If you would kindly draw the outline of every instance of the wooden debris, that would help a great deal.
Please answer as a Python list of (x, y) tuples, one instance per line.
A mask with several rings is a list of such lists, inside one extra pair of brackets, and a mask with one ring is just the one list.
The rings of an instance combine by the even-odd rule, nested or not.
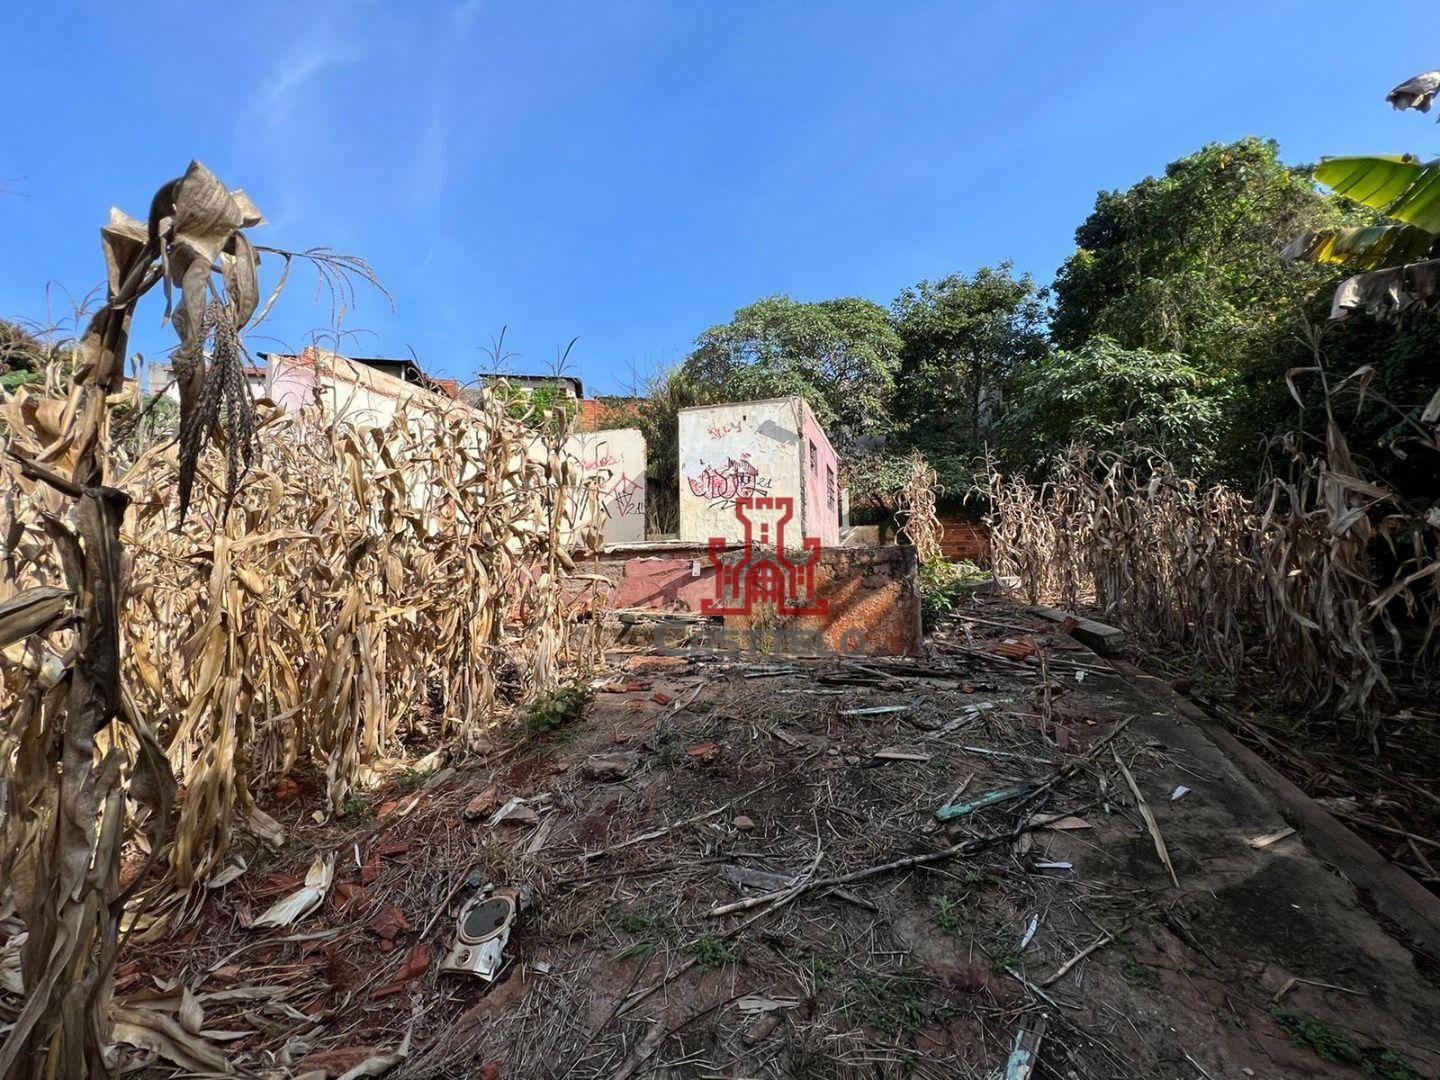
[(738, 885), (773, 890), (781, 889), (792, 885), (796, 879), (794, 875), (759, 870), (731, 864), (719, 866), (719, 873), (721, 877)]
[(927, 763), (932, 760), (931, 755), (909, 751), (890, 749), (881, 749), (873, 753), (872, 757), (877, 760), (888, 761), (895, 761), (919, 763)]
[(1035, 784), (1020, 784), (992, 791), (976, 799), (960, 805), (950, 805), (940, 808), (935, 815), (938, 821), (947, 822), (966, 816), (978, 810), (1027, 795), (1034, 790)]
[(1048, 1016), (1043, 1013), (1033, 1025), (1022, 1026), (1017, 1032), (1013, 1048), (1004, 1070), (1003, 1080), (1029, 1080), (1038, 1064), (1039, 1054), (1048, 1026)]
[(1059, 966), (1054, 973), (1039, 983), (1040, 987), (1048, 987), (1062, 978), (1079, 963), (1096, 951), (1113, 941), (1115, 936), (1112, 932), (1106, 932)]
[(1048, 620), (1062, 625), (1068, 633), (1103, 656), (1119, 655), (1126, 643), (1126, 631), (1101, 622), (1042, 605), (1035, 605), (1027, 610)]
[(1295, 834), (1296, 830), (1292, 827), (1285, 827), (1267, 834), (1252, 838), (1248, 842), (1249, 846), (1256, 850), (1263, 850)]

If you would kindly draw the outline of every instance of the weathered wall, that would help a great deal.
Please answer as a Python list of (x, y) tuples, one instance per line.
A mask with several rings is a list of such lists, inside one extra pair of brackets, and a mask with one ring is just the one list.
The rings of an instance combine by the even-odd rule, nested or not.
[(272, 400), (288, 411), (296, 411), (316, 403), (317, 399), (329, 415), (362, 428), (384, 427), (390, 425), (401, 402), (411, 402), (431, 409), (464, 407), (429, 391), (326, 350), (307, 349), (297, 356), (269, 355), (268, 392)]
[(645, 540), (645, 520), (646, 444), (640, 429), (624, 428), (584, 433), (571, 437), (566, 444), (566, 451), (576, 460), (587, 477), (597, 477), (598, 494), (604, 516), (603, 531), (605, 544), (632, 543)]
[(819, 537), (822, 546), (837, 546), (839, 542), (839, 527), (840, 503), (838, 458), (826, 434), (806, 402), (800, 399), (804, 484), (803, 524), (805, 537)]
[(680, 493), (680, 540), (703, 543), (716, 536), (732, 541), (743, 540), (743, 528), (735, 514), (736, 499), (748, 497), (784, 497), (794, 500), (796, 520), (800, 525), (786, 541), (798, 544), (804, 536), (802, 450), (804, 419), (801, 398), (786, 398), (684, 409), (679, 414)]
[(941, 516), (940, 521), (942, 532), (940, 542), (943, 558), (952, 561), (968, 560), (982, 566), (989, 564), (989, 532), (985, 525), (956, 516)]
[[(913, 547), (891, 547), (862, 549), (822, 548), (815, 571), (816, 598), (825, 601), (825, 614), (782, 618), (760, 616), (766, 633), (775, 630), (777, 651), (808, 653), (817, 631), (826, 651), (900, 656), (917, 650), (920, 643), (920, 598)], [(642, 549), (608, 551), (583, 562), (580, 571), (607, 577), (607, 607), (702, 614), (702, 601), (717, 597), (716, 572), (705, 545), (670, 544), (653, 555)], [(746, 647), (755, 628), (745, 616), (726, 616), (723, 624), (731, 633), (715, 647)], [(742, 554), (737, 547), (726, 556), (737, 559)]]

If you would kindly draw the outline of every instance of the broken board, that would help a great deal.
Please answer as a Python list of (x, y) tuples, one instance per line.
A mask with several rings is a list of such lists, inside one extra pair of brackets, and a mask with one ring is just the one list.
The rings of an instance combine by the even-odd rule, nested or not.
[(1062, 624), (1069, 634), (1101, 655), (1108, 656), (1117, 655), (1125, 646), (1126, 634), (1122, 629), (1058, 609), (1038, 605), (1029, 607), (1028, 611), (1051, 621)]

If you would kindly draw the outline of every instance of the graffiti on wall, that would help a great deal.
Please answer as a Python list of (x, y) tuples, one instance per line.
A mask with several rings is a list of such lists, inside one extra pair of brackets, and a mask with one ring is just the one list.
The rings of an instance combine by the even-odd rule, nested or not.
[(706, 465), (698, 475), (685, 477), (694, 496), (710, 500), (711, 508), (733, 506), (737, 500), (750, 498), (768, 493), (771, 480), (762, 476), (751, 461), (749, 453), (742, 453), (738, 459), (728, 458), (723, 468)]
[(599, 524), (607, 544), (644, 540), (646, 511), (645, 447), (639, 430), (619, 429), (614, 431), (577, 434), (567, 441), (566, 451), (586, 482), (583, 490), (576, 493), (576, 501), (571, 512), (577, 526), (592, 522)]
[(708, 434), (711, 439), (719, 440), (730, 434), (737, 434), (741, 432), (742, 426), (740, 421), (735, 420), (719, 425), (711, 425), (708, 429)]
[(620, 476), (606, 491), (607, 500), (613, 501), (615, 516), (626, 517), (644, 513), (644, 487), (642, 482), (628, 477), (622, 472)]

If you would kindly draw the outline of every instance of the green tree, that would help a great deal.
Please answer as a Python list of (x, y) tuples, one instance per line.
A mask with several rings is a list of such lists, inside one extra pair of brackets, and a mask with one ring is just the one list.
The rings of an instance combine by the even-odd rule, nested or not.
[[(1054, 284), (1053, 340), (1071, 352), (1103, 335), (1125, 349), (1178, 353), (1206, 379), (1202, 391), (1224, 403), (1209, 456), (1217, 477), (1248, 483), (1264, 476), (1267, 442), (1282, 432), (1312, 428), (1315, 418), (1299, 408), (1287, 390), (1286, 372), (1315, 364), (1316, 341), (1331, 369), (1347, 372), (1368, 363), (1377, 369), (1369, 388), (1407, 411), (1423, 406), (1424, 369), (1437, 337), (1433, 322), (1410, 320), (1379, 327), (1356, 320), (1327, 325), (1333, 292), (1347, 272), (1335, 256), (1360, 246), (1382, 219), (1371, 209), (1320, 191), (1310, 169), (1285, 166), (1272, 142), (1247, 139), (1204, 147), (1125, 191), (1100, 193), (1094, 210), (1076, 232), (1078, 250), (1063, 265)], [(1342, 417), (1358, 453), (1379, 451), (1404, 434), (1393, 413), (1367, 402)], [(1315, 258), (1314, 264), (1297, 266), (1287, 261), (1285, 245), (1300, 234)], [(1400, 252), (1408, 235), (1396, 231), (1370, 250)], [(1408, 467), (1386, 452), (1385, 469)], [(1191, 460), (1206, 460), (1208, 447), (1196, 447)]]
[(706, 329), (682, 367), (686, 380), (720, 400), (752, 400), (793, 395), (805, 397), (837, 447), (845, 449), (864, 436), (884, 435), (889, 428), (889, 411), (898, 365), (899, 339), (883, 308), (866, 299), (846, 298), (806, 303), (775, 295), (737, 310), (729, 322)]
[(893, 408), (899, 445), (921, 450), (940, 476), (942, 487), (955, 499), (968, 487), (973, 460), (984, 450), (987, 433), (998, 422), (1017, 375), (1046, 355), (1045, 291), (1037, 288), (1031, 275), (1014, 276), (1012, 263), (1006, 262), (996, 267), (982, 267), (969, 277), (961, 272), (935, 282), (925, 281), (903, 291), (892, 304), (892, 319), (901, 342), (899, 374)]
[(1082, 442), (1103, 450), (1122, 451), (1132, 444), (1160, 452), (1181, 467), (1203, 472), (1211, 466), (1224, 406), (1224, 396), (1215, 390), (1212, 379), (1177, 353), (1125, 348), (1102, 336), (1073, 351), (1057, 351), (1030, 368), (1022, 379), (1013, 407), (1004, 418), (1005, 444), (1012, 464), (1033, 471), (1042, 467), (1045, 459), (1071, 442)]
[[(1338, 195), (1376, 212), (1369, 226), (1310, 229), (1298, 235), (1285, 251), (1286, 257), (1353, 273), (1334, 291), (1327, 349), (1316, 348), (1310, 376), (1354, 370), (1358, 377), (1339, 382), (1356, 388), (1357, 408), (1346, 416), (1347, 440), (1362, 451), (1382, 447), (1395, 451), (1377, 463), (1388, 480), (1424, 503), (1440, 494), (1440, 484), (1430, 455), (1411, 456), (1404, 443), (1435, 449), (1435, 427), (1440, 424), (1440, 389), (1436, 389), (1434, 358), (1440, 350), (1440, 321), (1433, 316), (1440, 303), (1440, 162), (1423, 163), (1409, 154), (1398, 156), (1339, 157), (1323, 159), (1314, 176)], [(1386, 96), (1395, 109), (1428, 112), (1440, 87), (1440, 71), (1429, 71), (1399, 85)], [(1367, 399), (1378, 398), (1381, 408), (1362, 409)], [(1381, 321), (1349, 318), (1360, 311)]]
[(1307, 170), (1289, 168), (1279, 160), (1276, 143), (1249, 138), (1228, 144), (1212, 144), (1167, 166), (1162, 176), (1146, 178), (1128, 190), (1099, 193), (1094, 210), (1076, 232), (1077, 251), (1062, 265), (1054, 284), (1056, 307), (1051, 331), (1059, 347), (1072, 349), (1103, 334), (1125, 348), (1180, 352), (1212, 376), (1238, 373), (1271, 347), (1277, 333), (1290, 333), (1320, 286), (1334, 280), (1334, 272), (1319, 267), (1298, 275), (1281, 254), (1285, 244), (1302, 230), (1328, 228), (1358, 221), (1356, 213), (1320, 193)]

